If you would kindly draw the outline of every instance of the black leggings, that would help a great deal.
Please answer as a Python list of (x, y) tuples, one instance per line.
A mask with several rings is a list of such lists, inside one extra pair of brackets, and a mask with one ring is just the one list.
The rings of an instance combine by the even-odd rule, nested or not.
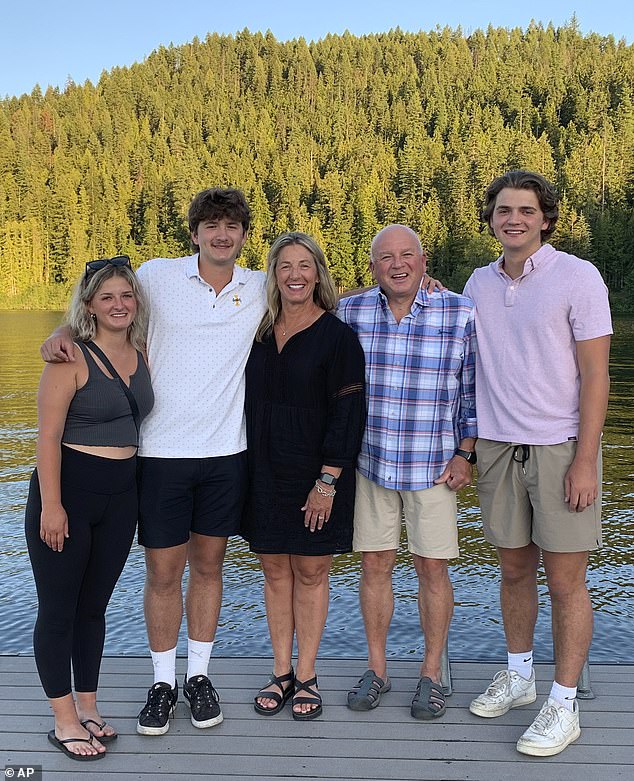
[(71, 657), (76, 692), (96, 692), (105, 634), (105, 611), (132, 544), (138, 513), (136, 477), (136, 457), (118, 460), (94, 456), (62, 446), (61, 499), (68, 518), (69, 534), (61, 552), (55, 552), (40, 539), (41, 502), (37, 470), (32, 475), (26, 509), (25, 531), (38, 597), (38, 613), (34, 631), (34, 652), (39, 675), (47, 697), (58, 698), (71, 693)]

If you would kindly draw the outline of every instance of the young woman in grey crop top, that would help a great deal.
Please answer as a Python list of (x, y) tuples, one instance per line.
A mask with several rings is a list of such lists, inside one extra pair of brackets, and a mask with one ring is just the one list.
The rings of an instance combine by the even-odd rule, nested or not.
[[(139, 423), (153, 407), (153, 396), (144, 353), (148, 311), (128, 258), (121, 257), (88, 263), (76, 289), (69, 309), (68, 326), (80, 348), (75, 361), (45, 365), (38, 394), (39, 432), (37, 446), (37, 467), (32, 477), (26, 511), (26, 536), (38, 594), (38, 614), (34, 632), (34, 648), (38, 672), (55, 717), (55, 728), (48, 733), (48, 740), (71, 759), (86, 762), (104, 757), (106, 744), (118, 736), (97, 710), (96, 693), (105, 632), (105, 611), (130, 549), (137, 521), (136, 454)], [(139, 412), (136, 422), (129, 399), (120, 383), (84, 345), (92, 340), (105, 354), (134, 397)], [(70, 676), (71, 659), (76, 693), (73, 699)]]

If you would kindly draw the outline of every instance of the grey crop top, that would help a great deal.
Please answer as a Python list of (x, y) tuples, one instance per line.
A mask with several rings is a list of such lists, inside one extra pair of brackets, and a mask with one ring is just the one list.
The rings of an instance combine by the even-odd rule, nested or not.
[[(108, 377), (97, 364), (88, 348), (82, 343), (78, 343), (87, 363), (89, 374), (86, 384), (75, 393), (69, 407), (62, 439), (63, 443), (93, 446), (112, 446), (117, 447), (138, 446), (138, 434), (128, 399), (120, 386), (118, 379)], [(138, 362), (136, 371), (130, 376), (130, 388), (138, 404), (140, 420), (144, 419), (153, 407), (154, 399), (148, 368), (141, 354), (137, 351)]]

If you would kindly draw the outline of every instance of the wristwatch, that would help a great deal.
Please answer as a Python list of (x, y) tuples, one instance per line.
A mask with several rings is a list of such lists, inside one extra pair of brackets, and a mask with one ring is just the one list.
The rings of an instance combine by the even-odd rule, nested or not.
[(465, 459), (468, 463), (472, 464), (476, 464), (477, 460), (477, 456), (475, 451), (469, 451), (457, 448), (455, 451), (455, 455), (459, 456)]
[(318, 479), (325, 484), (333, 487), (336, 485), (338, 478), (331, 474), (326, 472), (320, 474)]

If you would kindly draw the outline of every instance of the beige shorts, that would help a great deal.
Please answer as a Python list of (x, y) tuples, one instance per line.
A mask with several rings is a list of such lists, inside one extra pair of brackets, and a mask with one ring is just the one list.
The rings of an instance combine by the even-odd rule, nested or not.
[(353, 545), (355, 551), (374, 551), (395, 550), (399, 548), (403, 515), (404, 513), (409, 552), (424, 557), (438, 559), (456, 558), (459, 554), (457, 526), (457, 511), (456, 494), (443, 484), (426, 489), (414, 491), (401, 491), (385, 488), (369, 480), (357, 471)]
[[(563, 553), (595, 550), (601, 546), (601, 493), (593, 505), (580, 512), (570, 512), (564, 498), (564, 478), (576, 452), (576, 440), (554, 445), (528, 445), (528, 455), (522, 467), (522, 445), (516, 450), (517, 444), (478, 439), (476, 446), (478, 470), (477, 488), (481, 507), (485, 538), (496, 547), (517, 548), (527, 546), (531, 541), (546, 551)], [(597, 464), (599, 487), (602, 479), (601, 453)]]

